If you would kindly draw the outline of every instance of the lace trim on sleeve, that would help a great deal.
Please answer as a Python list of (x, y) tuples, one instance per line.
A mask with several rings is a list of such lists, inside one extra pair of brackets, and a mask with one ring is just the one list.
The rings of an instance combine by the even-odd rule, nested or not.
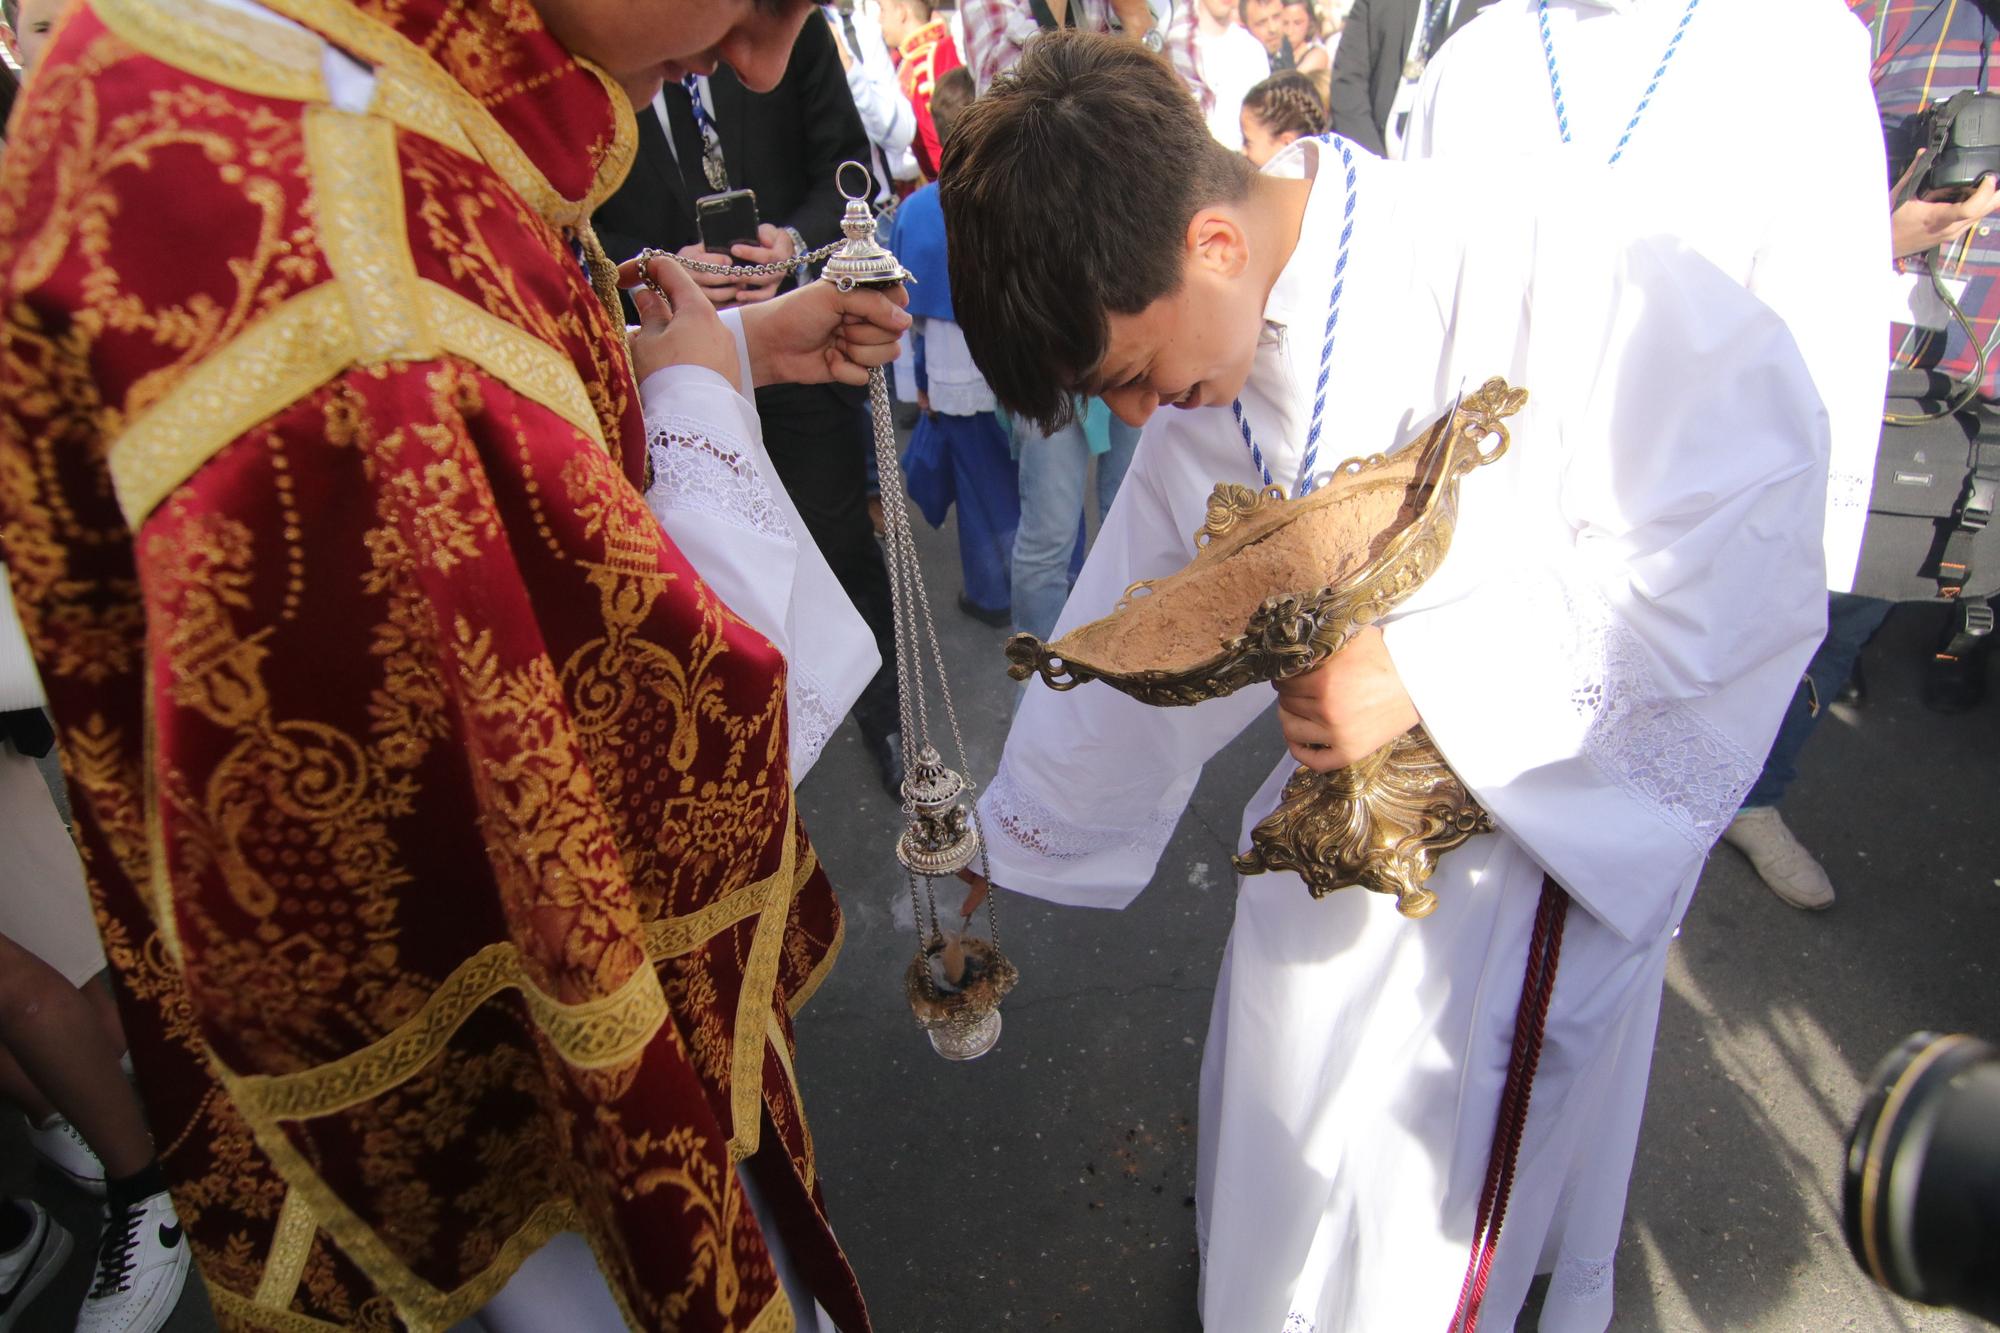
[(1663, 699), (1639, 637), (1616, 619), (1609, 604), (1594, 594), (1584, 603), (1565, 588), (1558, 624), (1573, 683), (1570, 702), (1587, 725), (1582, 751), (1595, 768), (1649, 808), (1703, 855), (1707, 852), (1735, 814), (1762, 766), (1722, 731), (1681, 702)]
[(1022, 848), (1038, 856), (1057, 861), (1077, 860), (1104, 850), (1130, 850), (1149, 854), (1157, 860), (1179, 821), (1179, 812), (1154, 812), (1136, 829), (1098, 829), (1072, 823), (1015, 781), (1004, 757), (982, 803), (983, 813), (992, 826)]
[(654, 477), (645, 499), (659, 517), (674, 511), (704, 514), (741, 528), (793, 542), (794, 538), (789, 521), (771, 493), (742, 443), (711, 425), (688, 417), (671, 416), (649, 423), (648, 445)]
[(836, 711), (822, 682), (809, 670), (797, 662), (789, 662), (787, 692), (790, 715), (791, 770), (795, 779), (808, 771), (819, 757), (831, 735), (841, 722), (842, 714)]

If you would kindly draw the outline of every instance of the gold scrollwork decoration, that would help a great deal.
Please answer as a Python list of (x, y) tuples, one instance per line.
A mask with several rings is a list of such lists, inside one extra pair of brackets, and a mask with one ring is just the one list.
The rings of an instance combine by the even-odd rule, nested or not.
[(1323, 773), (1301, 766), (1286, 784), (1278, 808), (1253, 829), (1251, 851), (1233, 859), (1240, 874), (1287, 870), (1299, 874), (1314, 898), (1354, 885), (1394, 896), (1401, 914), (1420, 919), (1436, 909), (1436, 895), (1425, 886), (1442, 854), (1495, 827), (1419, 725), (1353, 766)]
[[(1052, 689), (1067, 690), (1097, 679), (1152, 706), (1189, 706), (1313, 670), (1414, 593), (1443, 564), (1456, 528), (1461, 482), (1470, 472), (1505, 455), (1511, 441), (1505, 422), (1525, 405), (1529, 393), (1495, 377), (1461, 400), (1407, 448), (1418, 450), (1416, 471), (1401, 523), (1370, 562), (1336, 584), (1277, 593), (1264, 599), (1248, 617), (1241, 634), (1221, 642), (1214, 654), (1192, 666), (1115, 671), (1075, 656), (1068, 645), (1087, 640), (1083, 629), (1050, 645), (1021, 633), (1006, 644), (1010, 676), (1019, 681), (1038, 676)], [(1254, 830), (1251, 851), (1235, 861), (1244, 874), (1281, 869), (1299, 873), (1315, 897), (1355, 884), (1396, 897), (1403, 914), (1420, 918), (1435, 909), (1436, 897), (1424, 886), (1441, 855), (1494, 825), (1420, 726), (1356, 764), (1324, 775), (1302, 766), (1287, 784), (1279, 808)], [(1198, 577), (1244, 540), (1283, 540), (1282, 529), (1347, 488), (1322, 487), (1301, 498), (1287, 499), (1279, 488), (1222, 484), (1212, 493), (1187, 576)], [(1365, 484), (1406, 456), (1402, 451), (1351, 458), (1325, 475)], [(1151, 580), (1133, 584), (1110, 620), (1151, 592)]]

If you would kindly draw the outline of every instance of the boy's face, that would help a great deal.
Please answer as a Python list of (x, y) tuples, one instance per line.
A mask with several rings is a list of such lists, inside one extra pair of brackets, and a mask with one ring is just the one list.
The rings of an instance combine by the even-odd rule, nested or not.
[(642, 106), (666, 80), (677, 80), (690, 73), (709, 74), (720, 64), (728, 64), (752, 91), (769, 91), (782, 78), (796, 38), (813, 6), (809, 0), (584, 0), (533, 0), (536, 9), (555, 38), (573, 53), (603, 67)]
[(1220, 206), (1199, 211), (1189, 225), (1187, 260), (1180, 288), (1134, 314), (1110, 314), (1106, 353), (1093, 379), (1098, 395), (1124, 423), (1140, 426), (1162, 405), (1190, 409), (1232, 402), (1247, 380), (1262, 327), (1262, 296), (1244, 276), (1249, 257), (1245, 235), (1232, 209)]

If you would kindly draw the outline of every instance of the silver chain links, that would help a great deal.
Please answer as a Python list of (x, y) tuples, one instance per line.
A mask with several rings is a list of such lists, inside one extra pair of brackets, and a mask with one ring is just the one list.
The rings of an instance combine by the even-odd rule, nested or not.
[(784, 274), (803, 266), (821, 263), (845, 242), (836, 241), (791, 259), (758, 264), (716, 264), (691, 259), (659, 250), (647, 250), (641, 254), (642, 267), (649, 272), (651, 259), (655, 257), (670, 258), (689, 271), (713, 275), (737, 277), (766, 277)]
[[(884, 372), (878, 367), (870, 372), (869, 397), (884, 520), (884, 546), (891, 587), (905, 767), (910, 766), (928, 740), (928, 675), (933, 673), (961, 774), (966, 776), (972, 818), (979, 837), (978, 867), (989, 887), (985, 901), (989, 941), (997, 951), (1000, 941), (985, 835), (970, 774), (971, 767), (943, 665), (943, 656), (922, 574), (907, 503), (901, 484), (902, 473)], [(921, 901), (918, 894), (918, 875), (912, 870), (907, 876), (920, 937), (917, 954), (921, 961), (941, 935), (933, 882), (926, 876)], [(906, 802), (906, 813), (915, 810)]]

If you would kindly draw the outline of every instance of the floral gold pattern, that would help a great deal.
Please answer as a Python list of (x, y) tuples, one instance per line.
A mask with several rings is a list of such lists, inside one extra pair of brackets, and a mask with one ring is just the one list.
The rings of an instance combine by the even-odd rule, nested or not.
[[(620, 334), (571, 255), (590, 209), (622, 177), (635, 129), (619, 92), (562, 52), (522, 0), (273, 0), (302, 30), (196, 0), (89, 0), (71, 9), (16, 113), (0, 189), (0, 540), (60, 734), (80, 844), (169, 1186), (226, 1329), (444, 1328), (476, 1311), (556, 1231), (583, 1234), (634, 1329), (774, 1333), (792, 1319), (736, 1171), (753, 1169), (843, 1329), (868, 1319), (825, 1218), (791, 1058), (791, 1016), (824, 976), (842, 938), (839, 910), (796, 815), (788, 775), (785, 662), (718, 600), (661, 532), (638, 494), (645, 438)], [(366, 115), (332, 107), (318, 66), (328, 43), (375, 68), (378, 95)]]

